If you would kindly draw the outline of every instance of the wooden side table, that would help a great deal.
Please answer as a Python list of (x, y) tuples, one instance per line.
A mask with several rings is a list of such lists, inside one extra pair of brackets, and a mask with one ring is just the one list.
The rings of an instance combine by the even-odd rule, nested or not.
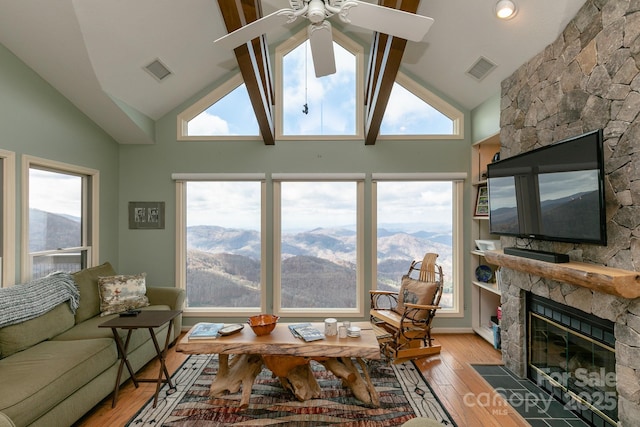
[[(111, 328), (120, 354), (121, 360), (117, 374), (114, 390), (112, 408), (116, 405), (122, 371), (125, 365), (136, 388), (138, 387), (138, 382), (155, 382), (156, 384), (153, 407), (156, 407), (161, 384), (164, 382), (168, 383), (171, 388), (176, 388), (171, 381), (170, 375), (166, 367), (165, 357), (171, 338), (173, 320), (183, 312), (180, 310), (162, 310), (154, 311), (151, 310), (147, 311), (141, 311), (137, 316), (117, 317), (100, 324), (99, 327), (106, 328)], [(158, 377), (157, 379), (140, 379), (136, 378), (135, 374), (127, 358), (129, 342), (133, 331), (142, 328), (146, 328), (149, 332), (156, 351), (160, 366)], [(160, 348), (154, 329), (162, 326), (169, 322), (166, 339), (163, 348)], [(117, 329), (124, 329), (128, 331), (126, 339), (124, 342), (118, 333)]]

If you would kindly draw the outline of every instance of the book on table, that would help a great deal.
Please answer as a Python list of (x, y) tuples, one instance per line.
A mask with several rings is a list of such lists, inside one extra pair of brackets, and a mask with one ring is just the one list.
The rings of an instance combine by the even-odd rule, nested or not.
[(324, 339), (325, 337), (323, 333), (309, 323), (301, 323), (297, 324), (293, 324), (288, 326), (293, 335), (304, 340), (304, 341), (309, 342)]
[(189, 334), (189, 339), (213, 339), (217, 337), (221, 328), (225, 327), (223, 323), (218, 323), (200, 322), (195, 325), (191, 330)]

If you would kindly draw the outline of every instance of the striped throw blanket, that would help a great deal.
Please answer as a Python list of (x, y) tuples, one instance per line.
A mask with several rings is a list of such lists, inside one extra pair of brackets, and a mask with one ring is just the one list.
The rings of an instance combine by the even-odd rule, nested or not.
[(20, 284), (7, 288), (0, 288), (0, 328), (6, 326), (23, 322), (37, 317), (49, 311), (65, 301), (69, 301), (70, 307), (74, 315), (79, 303), (79, 291), (71, 275), (63, 272), (55, 272), (47, 276), (24, 284)]

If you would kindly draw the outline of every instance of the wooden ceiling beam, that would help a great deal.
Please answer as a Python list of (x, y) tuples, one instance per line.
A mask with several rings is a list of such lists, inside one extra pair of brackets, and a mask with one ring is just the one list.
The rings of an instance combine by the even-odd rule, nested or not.
[[(268, 49), (265, 36), (262, 36), (238, 47), (234, 51), (252, 106), (255, 112), (259, 128), (265, 145), (275, 145), (275, 139), (273, 106), (274, 102), (272, 78)], [(260, 0), (218, 0), (219, 7), (229, 33), (241, 27), (262, 17)]]
[[(407, 41), (399, 38), (376, 32), (373, 37), (371, 52), (368, 69), (365, 98), (365, 145), (374, 145), (378, 137), (382, 121), (396, 77), (398, 73)], [(379, 5), (412, 13), (416, 13), (421, 0), (379, 0)]]

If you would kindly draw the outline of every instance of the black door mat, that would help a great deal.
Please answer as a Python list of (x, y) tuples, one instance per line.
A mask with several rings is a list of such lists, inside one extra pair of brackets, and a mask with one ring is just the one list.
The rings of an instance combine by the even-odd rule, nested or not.
[[(504, 399), (514, 409), (533, 427), (590, 427), (584, 421), (545, 391), (538, 387), (535, 383), (528, 379), (522, 379), (518, 377), (502, 365), (471, 365)], [(487, 405), (492, 412), (505, 410), (504, 401), (487, 396), (471, 396), (466, 404)]]

